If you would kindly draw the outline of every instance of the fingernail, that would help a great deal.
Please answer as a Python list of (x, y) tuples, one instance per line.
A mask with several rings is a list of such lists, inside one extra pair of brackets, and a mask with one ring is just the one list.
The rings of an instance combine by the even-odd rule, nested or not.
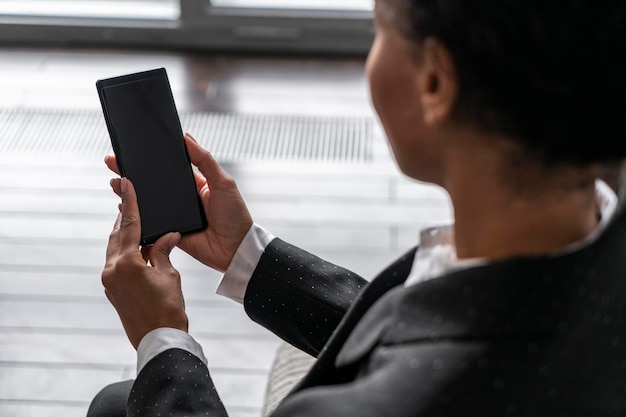
[(197, 143), (197, 142), (193, 136), (191, 134), (187, 133), (185, 135), (194, 142)]
[(124, 193), (126, 192), (128, 187), (127, 180), (126, 178), (122, 178), (121, 181), (121, 189), (122, 193)]

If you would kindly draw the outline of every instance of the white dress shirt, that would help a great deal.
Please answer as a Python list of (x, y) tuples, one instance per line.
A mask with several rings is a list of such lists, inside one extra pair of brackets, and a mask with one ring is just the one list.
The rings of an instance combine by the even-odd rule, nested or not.
[[(405, 287), (411, 285), (441, 276), (446, 273), (485, 264), (488, 260), (480, 259), (457, 259), (453, 236), (453, 229), (451, 225), (423, 229), (420, 235), (420, 248), (415, 257), (411, 271), (405, 283)], [(247, 233), (220, 282), (217, 289), (218, 294), (225, 296), (242, 304), (248, 283), (266, 247), (274, 239), (273, 235), (258, 225), (254, 223)], [(137, 350), (137, 372), (159, 353), (172, 348), (183, 349), (199, 357), (206, 365), (207, 361), (200, 345), (186, 332), (169, 328), (159, 328), (148, 333), (141, 341)], [(613, 216), (617, 205), (617, 197), (608, 185), (601, 181), (596, 181), (596, 201), (600, 218), (599, 226), (586, 238), (572, 244), (554, 255), (559, 255), (588, 245), (600, 235)]]

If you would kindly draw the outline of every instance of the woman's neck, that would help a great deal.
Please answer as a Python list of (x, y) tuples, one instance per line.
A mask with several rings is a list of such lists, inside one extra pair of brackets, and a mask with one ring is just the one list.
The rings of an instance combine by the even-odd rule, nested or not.
[(548, 170), (554, 175), (537, 180), (540, 171), (530, 173), (518, 166), (511, 169), (506, 167), (501, 153), (475, 148), (466, 148), (456, 154), (451, 151), (449, 160), (445, 186), (450, 195), (455, 213), (454, 233), (458, 259), (473, 258), (498, 259), (514, 256), (554, 253), (590, 235), (598, 226), (598, 210), (592, 173), (587, 171)]
[(558, 201), (547, 203), (524, 201), (515, 201), (495, 203), (491, 200), (484, 208), (478, 209), (478, 204), (458, 199), (455, 204), (455, 223), (454, 230), (458, 258), (478, 258), (496, 259), (520, 255), (546, 254), (556, 252), (590, 235), (598, 227), (598, 211), (592, 197), (587, 195), (576, 195), (565, 197), (557, 197)]

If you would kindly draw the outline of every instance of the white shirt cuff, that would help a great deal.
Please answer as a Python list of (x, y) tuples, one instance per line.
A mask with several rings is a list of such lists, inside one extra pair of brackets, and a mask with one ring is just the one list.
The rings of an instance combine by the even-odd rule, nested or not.
[(185, 350), (199, 358), (206, 366), (207, 360), (203, 353), (202, 348), (188, 333), (177, 329), (169, 328), (157, 328), (146, 334), (141, 340), (137, 349), (137, 374), (139, 374), (145, 365), (157, 355), (165, 351), (173, 348), (177, 348)]
[(275, 237), (270, 233), (255, 223), (251, 227), (242, 241), (234, 256), (228, 268), (222, 278), (216, 290), (217, 294), (225, 296), (241, 304), (242, 304), (248, 284), (252, 276), (265, 249)]

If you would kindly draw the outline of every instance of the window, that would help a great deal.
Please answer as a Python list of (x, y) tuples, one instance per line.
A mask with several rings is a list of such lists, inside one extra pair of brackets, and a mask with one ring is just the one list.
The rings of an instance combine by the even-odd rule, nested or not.
[(21, 43), (129, 45), (172, 48), (176, 47), (243, 51), (337, 53), (362, 54), (367, 53), (373, 37), (372, 18), (373, 0), (105, 0), (0, 0), (0, 42)]
[(0, 15), (27, 16), (45, 16), (83, 18), (109, 18), (132, 19), (159, 19), (174, 20), (180, 18), (180, 9), (178, 0), (49, 0), (0, 0)]
[(298, 9), (312, 9), (335, 10), (359, 10), (363, 11), (372, 10), (373, 6), (373, 1), (369, 0), (281, 0), (212, 0), (213, 6), (267, 8)]

